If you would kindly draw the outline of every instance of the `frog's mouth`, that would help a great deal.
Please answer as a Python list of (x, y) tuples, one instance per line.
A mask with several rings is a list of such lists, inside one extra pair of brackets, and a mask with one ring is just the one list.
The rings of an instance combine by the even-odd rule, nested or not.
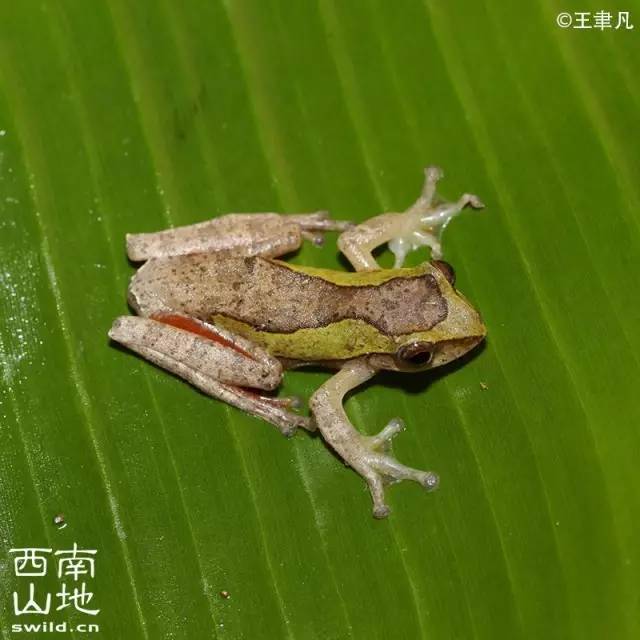
[(450, 340), (439, 343), (438, 348), (433, 357), (429, 368), (437, 367), (457, 359), (469, 352), (481, 343), (485, 339), (483, 334), (478, 336), (472, 336)]

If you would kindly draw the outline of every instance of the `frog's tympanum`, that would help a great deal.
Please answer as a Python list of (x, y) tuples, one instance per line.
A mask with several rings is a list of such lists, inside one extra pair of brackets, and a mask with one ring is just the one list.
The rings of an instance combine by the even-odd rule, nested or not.
[[(272, 213), (230, 214), (201, 223), (154, 233), (127, 235), (127, 249), (130, 260), (144, 263), (131, 280), (128, 300), (137, 315), (116, 318), (108, 336), (156, 364), (181, 377), (205, 393), (274, 424), (288, 437), (299, 427), (318, 431), (335, 452), (367, 482), (373, 499), (373, 515), (381, 519), (390, 513), (384, 497), (384, 485), (409, 478), (430, 490), (439, 484), (436, 473), (408, 468), (391, 456), (390, 441), (404, 426), (400, 419), (391, 420), (376, 436), (365, 436), (354, 429), (342, 406), (344, 395), (382, 370), (416, 373), (456, 360), (483, 340), (486, 331), (479, 314), (455, 288), (453, 269), (441, 259), (440, 234), (448, 222), (467, 205), (482, 207), (477, 197), (465, 194), (455, 203), (440, 202), (434, 192), (442, 171), (430, 166), (421, 196), (406, 212), (381, 214), (358, 226), (331, 220), (326, 212), (285, 215)], [(326, 230), (342, 231), (337, 244), (356, 271), (345, 272), (288, 264), (275, 258), (297, 249), (305, 238), (319, 244)], [(295, 412), (295, 399), (269, 395), (280, 383), (284, 370), (309, 365), (324, 366), (337, 372), (310, 397), (310, 418)], [(433, 260), (412, 268), (401, 268), (407, 252), (422, 245), (430, 246)], [(381, 269), (370, 252), (387, 241), (396, 258), (394, 269)]]

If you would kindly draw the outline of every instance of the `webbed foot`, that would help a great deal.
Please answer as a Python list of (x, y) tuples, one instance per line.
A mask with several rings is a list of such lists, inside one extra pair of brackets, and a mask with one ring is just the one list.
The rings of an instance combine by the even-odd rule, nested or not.
[(375, 372), (365, 359), (351, 361), (315, 392), (310, 400), (310, 406), (319, 430), (326, 441), (346, 463), (364, 478), (368, 485), (373, 501), (373, 515), (377, 518), (385, 518), (391, 511), (385, 501), (384, 490), (386, 485), (403, 480), (414, 480), (428, 490), (434, 490), (438, 484), (438, 476), (432, 472), (419, 470), (403, 465), (391, 455), (390, 446), (392, 438), (404, 428), (404, 422), (398, 418), (392, 419), (376, 436), (366, 436), (355, 430), (345, 413), (342, 404), (344, 396), (350, 390), (369, 379)]
[(380, 268), (372, 253), (375, 248), (387, 242), (395, 257), (394, 269), (402, 267), (407, 254), (422, 246), (427, 246), (431, 249), (432, 259), (442, 258), (441, 236), (448, 223), (467, 206), (476, 209), (483, 208), (483, 204), (478, 197), (472, 194), (463, 194), (456, 202), (443, 202), (436, 194), (437, 184), (444, 174), (439, 167), (431, 166), (424, 169), (425, 180), (421, 194), (412, 206), (402, 212), (390, 212), (373, 217), (358, 225), (343, 232), (338, 239), (338, 247), (357, 271), (375, 270)]
[(383, 518), (389, 516), (390, 510), (384, 499), (384, 489), (386, 485), (405, 480), (412, 480), (417, 482), (429, 491), (435, 490), (439, 483), (439, 478), (434, 472), (415, 469), (402, 464), (390, 454), (392, 438), (405, 428), (402, 419), (396, 418), (390, 421), (376, 436), (363, 436), (358, 434), (361, 440), (361, 451), (358, 456), (358, 472), (366, 479), (373, 501), (373, 515), (377, 518)]

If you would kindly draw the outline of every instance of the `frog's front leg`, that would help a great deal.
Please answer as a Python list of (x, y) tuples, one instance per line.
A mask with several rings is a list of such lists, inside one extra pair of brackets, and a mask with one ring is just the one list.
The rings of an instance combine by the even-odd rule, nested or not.
[(332, 220), (326, 210), (312, 213), (300, 214), (255, 213), (233, 213), (195, 224), (149, 233), (127, 234), (126, 239), (128, 257), (135, 262), (145, 261), (149, 259), (196, 253), (230, 251), (239, 256), (250, 256), (277, 257), (298, 249), (304, 238), (311, 240), (316, 244), (320, 244), (322, 240), (322, 233), (330, 230), (343, 231), (352, 226), (350, 222)]
[(390, 249), (395, 255), (395, 268), (401, 267), (407, 254), (420, 246), (425, 245), (431, 247), (433, 259), (440, 259), (442, 255), (440, 237), (450, 220), (467, 206), (474, 208), (482, 208), (483, 204), (476, 195), (465, 194), (453, 203), (436, 203), (436, 185), (443, 176), (441, 168), (432, 166), (425, 169), (425, 181), (421, 195), (411, 207), (401, 213), (387, 213), (376, 216), (343, 232), (338, 239), (338, 246), (357, 271), (368, 270), (375, 270), (380, 268), (372, 254), (372, 250), (387, 242)]
[(287, 436), (293, 435), (298, 426), (311, 430), (315, 429), (310, 419), (287, 410), (295, 404), (295, 399), (270, 397), (258, 394), (254, 390), (274, 390), (282, 379), (282, 366), (278, 360), (250, 341), (231, 332), (179, 313), (164, 313), (149, 317), (124, 316), (116, 319), (109, 333), (109, 337), (161, 367), (184, 379), (205, 393), (274, 424)]
[(394, 419), (375, 436), (366, 436), (356, 431), (350, 422), (343, 408), (343, 399), (346, 393), (370, 379), (377, 372), (368, 362), (366, 358), (358, 358), (348, 362), (330, 379), (317, 390), (310, 399), (310, 406), (317, 426), (323, 437), (345, 462), (361, 475), (368, 484), (373, 501), (373, 515), (377, 518), (385, 518), (391, 512), (384, 499), (384, 484), (407, 479), (414, 480), (430, 491), (438, 486), (438, 477), (435, 473), (411, 468), (401, 464), (389, 453), (391, 439), (404, 427), (400, 419)]

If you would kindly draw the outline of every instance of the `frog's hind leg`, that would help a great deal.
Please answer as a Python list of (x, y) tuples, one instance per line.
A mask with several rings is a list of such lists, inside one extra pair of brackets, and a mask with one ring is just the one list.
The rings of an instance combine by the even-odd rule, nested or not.
[(402, 480), (412, 480), (419, 483), (428, 490), (436, 489), (439, 480), (435, 473), (411, 468), (399, 463), (390, 453), (390, 441), (403, 427), (402, 421), (394, 418), (377, 436), (366, 436), (356, 431), (347, 417), (342, 404), (345, 394), (372, 377), (376, 371), (363, 359), (357, 359), (345, 364), (342, 369), (316, 391), (310, 400), (310, 404), (317, 426), (326, 442), (341, 456), (343, 460), (363, 477), (368, 484), (373, 502), (373, 515), (377, 518), (384, 518), (391, 512), (384, 499), (384, 489), (386, 484)]
[(293, 399), (271, 397), (257, 393), (256, 389), (268, 391), (276, 388), (281, 381), (282, 367), (277, 359), (249, 341), (228, 331), (182, 314), (160, 314), (150, 318), (126, 316), (116, 319), (109, 333), (109, 337), (161, 367), (184, 379), (205, 393), (262, 418), (278, 427), (283, 434), (291, 436), (299, 426), (313, 431), (310, 419), (287, 410), (296, 403)]
[(333, 230), (344, 231), (351, 223), (331, 220), (327, 211), (320, 211), (316, 213), (284, 215), (273, 213), (235, 213), (225, 215), (203, 222), (152, 233), (128, 234), (126, 238), (128, 257), (135, 262), (144, 261), (155, 258), (196, 253), (229, 251), (238, 256), (250, 256), (277, 257), (298, 249), (305, 237), (317, 244), (322, 232)]
[(343, 232), (353, 227), (353, 222), (336, 220), (331, 219), (328, 211), (319, 211), (314, 213), (302, 214), (293, 214), (287, 215), (287, 221), (294, 222), (300, 225), (302, 237), (307, 240), (318, 246), (324, 244), (324, 233), (328, 231), (338, 231)]

